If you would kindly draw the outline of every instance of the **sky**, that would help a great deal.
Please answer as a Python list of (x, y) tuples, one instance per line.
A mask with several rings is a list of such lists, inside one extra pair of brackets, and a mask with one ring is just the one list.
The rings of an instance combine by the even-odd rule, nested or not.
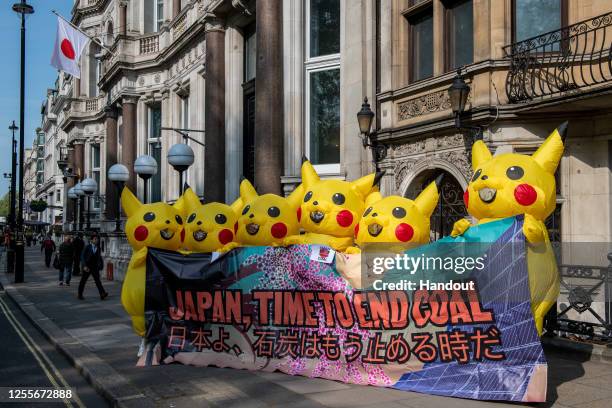
[[(25, 123), (25, 147), (31, 146), (35, 133), (35, 129), (41, 125), (40, 109), (48, 88), (53, 88), (58, 71), (49, 64), (55, 40), (57, 25), (57, 17), (51, 13), (52, 9), (69, 18), (74, 0), (29, 0), (28, 3), (34, 7), (35, 13), (26, 18)], [(10, 181), (1, 175), (11, 172), (11, 133), (8, 129), (13, 119), (19, 127), (20, 38), (20, 16), (12, 11), (12, 4), (20, 0), (0, 0), (0, 78), (0, 197), (8, 191)], [(19, 139), (19, 131), (16, 131), (16, 139)]]

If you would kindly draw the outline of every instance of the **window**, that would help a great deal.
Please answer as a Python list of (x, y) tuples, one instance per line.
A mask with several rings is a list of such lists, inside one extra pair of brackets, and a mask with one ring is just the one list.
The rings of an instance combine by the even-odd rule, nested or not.
[(410, 78), (411, 82), (417, 81), (429, 77), (433, 75), (433, 7), (429, 6), (419, 13), (409, 17), (410, 31), (409, 30), (410, 40)]
[(109, 21), (107, 25), (106, 37), (105, 41), (107, 46), (109, 46), (113, 44), (114, 38), (114, 34), (113, 29), (114, 31), (113, 22), (111, 21)]
[(61, 202), (61, 190), (57, 189), (59, 190), (56, 190), (55, 202), (57, 203)]
[(338, 173), (340, 169), (340, 19), (340, 0), (310, 0), (307, 4), (307, 56), (305, 64), (306, 76), (306, 154), (319, 172), (328, 173)]
[(469, 64), (473, 62), (473, 4), (472, 0), (463, 0), (459, 1), (446, 1), (445, 29), (446, 49), (446, 67), (447, 71), (456, 69)]
[(244, 52), (244, 82), (247, 82), (255, 78), (256, 74), (256, 35), (253, 25), (252, 29), (245, 31)]
[(93, 207), (95, 210), (100, 208), (99, 188), (100, 189), (100, 144), (91, 144), (91, 170), (92, 178), (96, 181), (98, 188), (97, 194), (94, 195), (92, 199)]
[(164, 22), (163, 6), (164, 0), (144, 0), (144, 33), (158, 32), (161, 28)]
[(310, 32), (308, 37), (309, 43), (309, 56), (312, 58), (332, 54), (336, 54), (340, 52), (340, 7), (339, 0), (310, 0), (309, 17)]
[(88, 78), (89, 84), (89, 92), (88, 96), (92, 98), (98, 96), (98, 84), (100, 73), (100, 60), (96, 57), (100, 52), (100, 48), (98, 44), (92, 42), (89, 48), (89, 74)]
[(152, 156), (158, 163), (158, 173), (149, 179), (149, 202), (156, 202), (161, 201), (161, 162), (161, 146), (160, 142), (161, 130), (161, 106), (157, 104), (149, 107), (148, 114), (148, 131), (147, 140), (148, 154)]
[(513, 41), (520, 41), (552, 31), (560, 29), (564, 24), (567, 7), (566, 0), (513, 0)]
[(159, 31), (164, 21), (163, 10), (163, 0), (155, 0), (156, 3), (155, 14), (156, 31)]

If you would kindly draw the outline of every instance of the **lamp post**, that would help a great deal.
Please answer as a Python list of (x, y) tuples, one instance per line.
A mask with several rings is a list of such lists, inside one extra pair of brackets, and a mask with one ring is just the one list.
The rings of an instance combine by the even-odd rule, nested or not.
[[(74, 204), (74, 207), (77, 208), (77, 201), (79, 197), (78, 196), (75, 191), (75, 187), (71, 187), (68, 191), (67, 193), (67, 197), (72, 200), (73, 200)], [(77, 226), (77, 219), (76, 214), (73, 220), (73, 232), (77, 230), (76, 224)]]
[(143, 194), (143, 203), (147, 204), (148, 200), (148, 180), (153, 176), (157, 174), (158, 168), (157, 162), (153, 156), (147, 155), (141, 155), (135, 160), (134, 165), (134, 171), (139, 177), (143, 179), (144, 183)]
[(87, 230), (91, 229), (90, 215), (91, 213), (91, 197), (97, 190), (97, 182), (92, 178), (88, 177), (81, 182), (81, 188), (86, 196), (87, 204)]
[(375, 115), (372, 111), (367, 97), (365, 96), (361, 109), (357, 114), (357, 118), (361, 136), (362, 143), (364, 148), (370, 147), (372, 150), (372, 156), (376, 171), (377, 172), (379, 171), (378, 162), (386, 157), (387, 153), (387, 147), (383, 144), (377, 142), (374, 138), (376, 136), (376, 132), (371, 130), (373, 119)]
[(83, 197), (85, 196), (85, 192), (83, 190), (80, 182), (73, 187), (74, 191), (78, 198), (77, 201), (77, 209), (78, 219), (77, 230), (81, 231), (83, 228), (83, 208), (82, 210), (83, 204)]
[(129, 178), (129, 171), (127, 167), (123, 164), (117, 163), (110, 167), (107, 174), (108, 179), (111, 180), (116, 187), (118, 192), (117, 197), (118, 206), (117, 215), (115, 222), (115, 232), (121, 232), (121, 223), (120, 219), (121, 215), (121, 192), (125, 183)]
[(471, 132), (474, 140), (482, 139), (483, 130), (481, 126), (467, 126), (462, 121), (462, 117), (465, 111), (469, 94), (471, 89), (469, 85), (466, 83), (461, 74), (461, 69), (457, 69), (457, 74), (448, 90), (448, 93), (451, 106), (455, 119), (455, 127), (460, 130), (467, 130)]
[[(13, 189), (14, 181), (13, 173), (4, 173), (4, 178), (10, 179), (9, 194), (10, 209), (9, 216), (9, 220), (10, 242), (10, 246), (6, 248), (7, 252), (7, 273), (13, 273), (15, 264), (14, 253), (14, 243), (13, 239), (14, 233), (14, 210), (15, 200), (14, 195), (15, 193)], [(15, 165), (13, 161), (13, 169)], [(14, 154), (13, 157), (14, 160)]]
[(19, 210), (17, 216), (17, 221), (16, 254), (15, 283), (22, 283), (24, 280), (24, 254), (23, 231), (23, 203), (24, 194), (23, 190), (24, 182), (24, 123), (25, 109), (24, 105), (25, 101), (25, 16), (34, 13), (34, 8), (24, 0), (12, 6), (13, 11), (20, 14), (21, 20), (20, 77), (20, 123), (19, 154), (20, 159), (19, 182)]
[(17, 157), (17, 143), (15, 139), (15, 132), (18, 128), (13, 121), (9, 128), (12, 132), (12, 146), (11, 169), (11, 186), (10, 204), (9, 219), (9, 224), (14, 233), (15, 224), (16, 202), (15, 192), (16, 194), (16, 177), (13, 176), (16, 175)]
[(183, 172), (189, 168), (193, 164), (194, 160), (194, 153), (192, 149), (188, 144), (179, 143), (172, 146), (169, 150), (167, 156), (168, 162), (172, 165), (175, 170), (179, 172), (179, 197), (183, 192)]

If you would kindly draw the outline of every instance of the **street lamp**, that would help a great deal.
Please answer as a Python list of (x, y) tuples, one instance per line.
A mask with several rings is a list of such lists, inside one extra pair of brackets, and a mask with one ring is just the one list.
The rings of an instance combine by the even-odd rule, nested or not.
[(123, 164), (117, 163), (110, 167), (107, 174), (108, 179), (112, 181), (117, 188), (118, 193), (117, 196), (118, 205), (117, 216), (115, 222), (115, 232), (121, 232), (120, 220), (121, 214), (121, 192), (125, 183), (129, 178), (129, 171), (127, 167)]
[(362, 143), (364, 148), (370, 147), (372, 150), (372, 156), (377, 172), (379, 171), (378, 162), (386, 157), (387, 149), (385, 145), (379, 143), (375, 140), (376, 132), (371, 130), (374, 114), (371, 109), (367, 98), (365, 96), (361, 109), (357, 114), (357, 118), (361, 136)]
[[(16, 177), (11, 177), (11, 190), (12, 194), (10, 196), (9, 224), (14, 234), (15, 225), (16, 217), (15, 219), (16, 211)], [(9, 128), (12, 132), (12, 146), (11, 169), (11, 175), (16, 175), (17, 157), (17, 143), (15, 139), (15, 132), (18, 128), (13, 121)]]
[(73, 187), (74, 191), (78, 198), (77, 204), (78, 224), (78, 228), (77, 228), (79, 231), (83, 229), (83, 197), (85, 196), (85, 192), (83, 191), (81, 183), (79, 182)]
[(87, 230), (91, 229), (90, 217), (91, 211), (91, 196), (96, 192), (98, 187), (97, 183), (94, 179), (89, 177), (85, 179), (81, 182), (81, 188), (84, 193), (87, 197)]
[(469, 94), (471, 89), (469, 85), (466, 83), (461, 74), (461, 69), (457, 69), (457, 74), (448, 90), (449, 99), (455, 119), (455, 128), (462, 130), (467, 130), (471, 131), (475, 140), (482, 139), (482, 127), (478, 126), (468, 126), (462, 123), (462, 116), (465, 111)]
[[(76, 209), (77, 207), (77, 201), (79, 197), (76, 193), (75, 191), (75, 187), (71, 187), (68, 191), (67, 193), (67, 197), (72, 200), (74, 204), (73, 204)], [(77, 222), (77, 217), (75, 216), (73, 220), (73, 231), (77, 230), (76, 226)]]
[(179, 143), (172, 146), (169, 150), (167, 156), (168, 162), (172, 165), (175, 170), (179, 172), (179, 197), (183, 192), (183, 172), (189, 168), (193, 164), (194, 160), (194, 153), (192, 149), (188, 144)]
[(12, 6), (13, 11), (20, 14), (21, 20), (20, 75), (20, 123), (19, 154), (20, 161), (19, 180), (19, 209), (17, 217), (17, 235), (15, 243), (16, 252), (15, 284), (24, 282), (24, 253), (23, 230), (24, 179), (24, 144), (25, 98), (25, 16), (34, 13), (34, 8), (24, 0)]
[(134, 171), (139, 177), (143, 179), (144, 183), (144, 190), (143, 188), (144, 198), (143, 203), (147, 204), (148, 200), (148, 181), (152, 176), (156, 175), (158, 170), (158, 166), (157, 162), (153, 156), (147, 155), (141, 155), (135, 160), (134, 165)]

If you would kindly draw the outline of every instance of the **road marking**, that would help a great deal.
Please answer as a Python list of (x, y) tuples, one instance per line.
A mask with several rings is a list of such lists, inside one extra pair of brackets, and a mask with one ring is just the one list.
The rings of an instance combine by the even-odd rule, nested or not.
[[(75, 389), (70, 386), (59, 371), (44, 352), (34, 341), (12, 312), (1, 296), (0, 297), (0, 308), (3, 312), (12, 326), (26, 346), (35, 358), (47, 377), (55, 388), (69, 388), (73, 389), (73, 401), (63, 399), (63, 401), (67, 407), (74, 407), (72, 403), (74, 402), (79, 408), (85, 408), (85, 406), (78, 396)], [(47, 365), (53, 373), (53, 374), (48, 370)], [(58, 384), (58, 380), (61, 385)]]

